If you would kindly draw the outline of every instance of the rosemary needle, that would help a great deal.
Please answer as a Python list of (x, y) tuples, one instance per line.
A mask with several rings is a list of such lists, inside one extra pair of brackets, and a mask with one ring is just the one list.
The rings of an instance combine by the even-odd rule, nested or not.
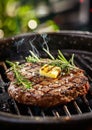
[(17, 80), (17, 82), (20, 86), (20, 84), (27, 88), (28, 90), (31, 86), (32, 88), (32, 83), (23, 76), (21, 74), (19, 71), (20, 67), (18, 62), (13, 63), (13, 62), (7, 60), (6, 63), (7, 63), (11, 66)]
[(48, 63), (54, 66), (59, 66), (62, 70), (63, 71), (67, 73), (68, 72), (72, 69), (77, 68), (74, 64), (74, 54), (72, 54), (72, 56), (69, 61), (64, 57), (63, 53), (59, 50), (58, 51), (58, 55), (56, 59), (53, 57), (49, 51), (43, 48), (43, 49), (50, 57), (52, 59), (50, 63)]

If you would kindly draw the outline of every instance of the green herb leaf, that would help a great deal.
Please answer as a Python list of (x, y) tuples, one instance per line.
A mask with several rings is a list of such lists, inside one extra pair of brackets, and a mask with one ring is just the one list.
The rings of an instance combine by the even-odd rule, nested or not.
[(6, 63), (7, 63), (11, 66), (17, 80), (17, 82), (19, 85), (23, 85), (25, 88), (30, 89), (28, 88), (32, 87), (32, 83), (27, 79), (23, 76), (21, 74), (19, 71), (20, 67), (18, 62), (13, 63), (13, 62), (7, 60)]
[(45, 48), (42, 49), (49, 55), (52, 60), (56, 60), (55, 59), (49, 51), (50, 50), (46, 50)]
[(58, 51), (58, 55), (56, 59), (51, 55), (49, 51), (44, 49), (44, 50), (51, 58), (52, 59), (50, 63), (48, 64), (52, 64), (51, 65), (60, 67), (62, 70), (63, 71), (66, 73), (69, 73), (71, 69), (73, 69), (77, 68), (74, 64), (74, 54), (72, 54), (72, 56), (69, 61), (64, 57), (63, 53), (59, 50)]
[(31, 56), (30, 54), (27, 58), (26, 56), (26, 61), (29, 62), (35, 63), (36, 62), (40, 62), (40, 60), (37, 55), (36, 55), (31, 51), (30, 50)]

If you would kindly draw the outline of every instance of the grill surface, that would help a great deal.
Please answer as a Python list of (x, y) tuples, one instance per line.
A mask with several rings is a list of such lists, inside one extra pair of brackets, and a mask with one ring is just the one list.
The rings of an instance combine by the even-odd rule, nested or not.
[[(43, 109), (39, 107), (32, 106), (20, 104), (10, 97), (9, 96), (7, 92), (7, 89), (9, 85), (9, 81), (6, 76), (5, 73), (8, 67), (6, 63), (5, 65), (5, 57), (7, 60), (7, 55), (9, 50), (9, 55), (8, 56), (10, 60), (18, 60), (21, 62), (23, 62), (21, 55), (25, 53), (21, 51), (20, 45), (21, 45), (20, 41), (23, 42), (23, 39), (18, 41), (19, 45), (18, 47), (17, 45), (17, 54), (19, 50), (22, 54), (20, 55), (16, 55), (16, 52), (15, 45), (13, 47), (13, 53), (10, 51), (7, 46), (10, 41), (10, 45), (15, 40), (15, 44), (17, 43), (16, 37), (15, 39), (10, 39), (9, 39), (3, 42), (4, 45), (7, 41), (7, 44), (5, 49), (7, 53), (6, 56), (2, 50), (1, 48), (0, 53), (0, 99), (0, 123), (5, 124), (7, 127), (6, 123), (8, 123), (8, 126), (13, 125), (13, 127), (17, 125), (16, 124), (24, 128), (24, 126), (27, 127), (26, 125), (28, 125), (34, 128), (34, 126), (38, 130), (44, 129), (46, 126), (46, 130), (48, 128), (47, 126), (51, 125), (51, 128), (54, 128), (54, 130), (56, 125), (56, 129), (59, 128), (64, 128), (64, 130), (66, 126), (71, 128), (74, 124), (75, 127), (80, 127), (79, 125), (80, 123), (84, 125), (81, 126), (83, 126), (91, 124), (92, 116), (92, 53), (90, 45), (90, 43), (87, 49), (84, 49), (82, 45), (85, 40), (89, 42), (87, 39), (80, 38), (81, 44), (76, 42), (78, 42), (77, 40), (78, 38), (72, 36), (72, 41), (74, 38), (74, 41), (72, 42), (70, 41), (68, 47), (65, 43), (64, 45), (64, 49), (62, 49), (62, 51), (66, 58), (70, 58), (73, 52), (75, 54), (75, 58), (74, 60), (76, 65), (85, 70), (85, 75), (88, 77), (90, 85), (91, 86), (89, 91), (88, 94), (81, 97), (79, 97), (75, 100), (67, 104), (63, 105), (59, 105), (55, 107), (49, 108), (45, 108)], [(54, 38), (56, 39), (58, 38), (58, 46), (55, 44), (52, 47), (52, 52), (54, 55), (57, 54), (57, 49), (59, 48), (62, 48), (63, 45), (60, 47), (61, 43), (59, 45), (59, 43), (61, 40), (60, 36), (57, 38), (55, 34)], [(66, 34), (64, 34), (63, 41), (65, 42), (70, 39), (67, 35), (67, 39), (66, 36)], [(34, 125), (35, 123), (42, 126), (38, 127)], [(28, 41), (29, 40), (28, 37), (26, 41), (25, 39), (24, 42)], [(52, 40), (53, 44), (55, 42), (56, 44), (56, 41)], [(84, 47), (86, 48), (86, 46), (84, 43)], [(84, 34), (81, 34), (81, 38), (82, 36)], [(45, 42), (43, 38), (44, 44)], [(26, 49), (29, 49), (27, 48), (23, 47)], [(1, 53), (2, 51), (2, 55), (1, 57)], [(79, 44), (80, 46), (76, 45)], [(73, 35), (71, 32), (70, 35), (72, 34)], [(76, 35), (79, 36), (79, 34)], [(74, 45), (71, 44), (74, 43)], [(54, 49), (55, 47), (56, 51)], [(45, 56), (46, 55), (42, 56), (45, 57)], [(75, 46), (75, 51), (74, 49)], [(14, 59), (11, 58), (13, 57)], [(43, 126), (44, 124), (44, 128)]]
[[(19, 116), (22, 115), (31, 117), (35, 116), (39, 116), (43, 117), (48, 116), (60, 117), (67, 116), (71, 117), (71, 116), (76, 114), (80, 115), (84, 113), (90, 113), (92, 110), (91, 88), (87, 95), (81, 96), (83, 97), (78, 97), (76, 100), (69, 103), (65, 105), (60, 105), (55, 107), (42, 109), (39, 107), (30, 106), (17, 103), (15, 100), (11, 99), (8, 95), (7, 90), (9, 83), (9, 82), (5, 74), (5, 72), (7, 69), (6, 63), (2, 62), (0, 64), (0, 75), (1, 73), (0, 80), (0, 95), (2, 98), (0, 100), (0, 111), (6, 112), (8, 113), (15, 114)], [(85, 69), (85, 74), (88, 76), (90, 84), (91, 86), (92, 82), (92, 58), (91, 60), (92, 54), (88, 52), (84, 52), (82, 50), (80, 55), (80, 52), (76, 52), (75, 55), (75, 64), (80, 67), (80, 68)], [(72, 55), (70, 54), (75, 53), (71, 50), (66, 50), (65, 53), (66, 57), (69, 58), (69, 54)]]

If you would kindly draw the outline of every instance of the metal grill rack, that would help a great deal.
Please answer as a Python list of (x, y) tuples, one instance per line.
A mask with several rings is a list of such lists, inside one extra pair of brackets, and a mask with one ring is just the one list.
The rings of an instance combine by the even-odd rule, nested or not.
[[(0, 111), (12, 114), (19, 116), (34, 117), (44, 117), (42, 118), (51, 117), (61, 118), (62, 119), (64, 117), (72, 117), (74, 115), (81, 115), (85, 113), (91, 113), (92, 111), (92, 92), (92, 88), (90, 87), (88, 94), (81, 97), (79, 97), (75, 100), (69, 103), (64, 105), (60, 105), (50, 108), (43, 108), (45, 109), (38, 107), (34, 106), (30, 106), (17, 103), (14, 99), (10, 98), (7, 92), (7, 87), (8, 89), (9, 82), (6, 76), (5, 71), (7, 70), (7, 66), (6, 66), (5, 62), (0, 62), (0, 98)], [(90, 84), (90, 86), (92, 86), (92, 61), (91, 56), (92, 58), (92, 53), (78, 52), (76, 50), (75, 55), (75, 64), (83, 69), (85, 69), (85, 73), (88, 77)], [(71, 53), (67, 53), (70, 51), (66, 51), (65, 54), (67, 56), (69, 55), (67, 54), (72, 54), (74, 52), (72, 51), (69, 52)]]

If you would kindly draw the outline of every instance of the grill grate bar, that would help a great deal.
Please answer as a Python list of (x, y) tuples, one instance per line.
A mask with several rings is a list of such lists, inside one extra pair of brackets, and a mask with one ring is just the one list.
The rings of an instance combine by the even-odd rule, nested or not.
[(89, 104), (89, 102), (86, 97), (86, 95), (85, 95), (81, 98), (83, 98), (83, 100), (90, 112), (92, 112), (92, 110)]
[(82, 55), (82, 58), (89, 62), (91, 65), (92, 63), (92, 59), (88, 56)]
[(45, 114), (43, 110), (41, 110), (41, 114), (43, 118), (44, 117), (45, 119)]
[(65, 113), (67, 116), (71, 117), (71, 115), (66, 105), (64, 105), (63, 108), (65, 112)]
[(86, 67), (91, 71), (92, 71), (92, 67), (88, 64), (86, 63), (84, 59), (80, 57), (81, 62), (86, 66), (84, 67)]
[[(0, 74), (0, 87), (2, 88), (2, 92), (6, 92), (5, 87), (6, 84), (5, 83), (3, 80), (3, 77), (1, 75), (3, 74)], [(4, 69), (4, 71), (8, 69), (7, 68), (4, 62), (0, 62), (0, 66), (1, 70)]]
[[(20, 116), (20, 113), (16, 103), (15, 100), (12, 99), (13, 105), (18, 116), (19, 114)], [(6, 92), (5, 88), (5, 84), (6, 84), (1, 77), (1, 74), (0, 76), (0, 80), (1, 80), (3, 85), (2, 88), (3, 93)], [(0, 62), (0, 64), (3, 68), (5, 72), (7, 69), (7, 67), (4, 62)], [(8, 102), (7, 101), (7, 103), (8, 103)]]
[(13, 105), (18, 116), (19, 114), (20, 116), (20, 112), (16, 103), (15, 100), (12, 99)]
[(2, 76), (0, 74), (0, 89), (1, 87), (3, 94), (5, 91), (5, 89), (4, 84), (5, 84), (3, 80), (2, 81)]
[(32, 111), (31, 111), (30, 107), (27, 107), (29, 115), (32, 117), (33, 117)]
[[(12, 99), (13, 105), (18, 116), (19, 114), (20, 116), (20, 113), (16, 103), (14, 99)], [(0, 65), (3, 66), (5, 72), (7, 69), (7, 67), (5, 63), (4, 62), (0, 62)], [(2, 87), (3, 92), (5, 92), (5, 87)], [(3, 80), (2, 78), (2, 83), (5, 84)], [(0, 78), (1, 78), (1, 77), (0, 76)]]
[(74, 102), (73, 102), (76, 109), (78, 113), (78, 114), (82, 114), (82, 112), (77, 103), (76, 102), (75, 100)]
[(53, 115), (56, 117), (60, 117), (59, 113), (57, 112), (59, 111), (53, 110), (52, 111)]
[[(75, 64), (81, 68), (82, 67), (85, 71), (91, 86), (92, 86), (91, 83), (92, 85), (92, 66), (91, 68), (92, 63), (87, 62), (85, 57), (83, 56), (81, 56), (81, 57), (77, 55), (75, 62)], [(87, 58), (88, 61), (92, 61), (91, 58)]]
[[(89, 75), (92, 71), (92, 67), (86, 62), (82, 56), (76, 55), (78, 56), (76, 56), (78, 61), (79, 61), (78, 65), (81, 64), (80, 68), (81, 67), (82, 67), (87, 71), (89, 72)], [(91, 74), (91, 76), (92, 76), (92, 75)]]

